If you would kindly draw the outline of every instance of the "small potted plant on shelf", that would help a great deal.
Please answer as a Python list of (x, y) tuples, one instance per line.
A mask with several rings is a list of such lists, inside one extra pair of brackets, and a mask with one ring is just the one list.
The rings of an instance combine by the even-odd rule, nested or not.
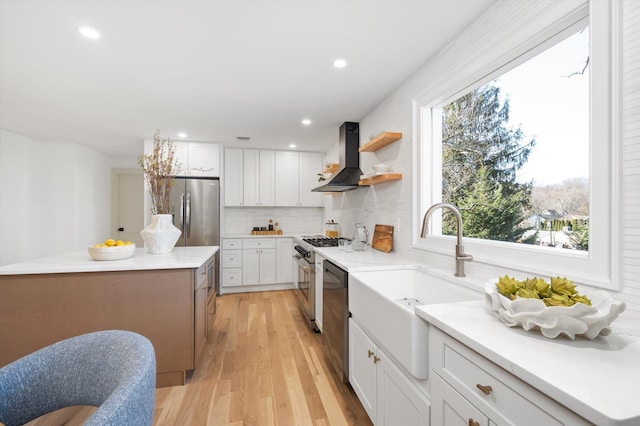
[(169, 138), (161, 139), (158, 129), (154, 136), (152, 153), (140, 155), (138, 162), (143, 171), (152, 202), (152, 212), (151, 223), (140, 232), (145, 244), (146, 250), (151, 253), (167, 253), (172, 251), (181, 233), (173, 224), (173, 215), (170, 211), (170, 193), (176, 176), (180, 171), (180, 165), (176, 158), (175, 151), (175, 146)]

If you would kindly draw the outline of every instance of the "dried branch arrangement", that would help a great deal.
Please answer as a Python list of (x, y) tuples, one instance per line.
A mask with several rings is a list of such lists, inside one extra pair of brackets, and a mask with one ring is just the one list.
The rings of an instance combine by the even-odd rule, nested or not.
[(179, 162), (177, 162), (175, 155), (175, 146), (169, 138), (161, 139), (159, 133), (158, 129), (154, 136), (153, 150), (151, 154), (144, 154), (138, 157), (138, 163), (143, 170), (146, 181), (148, 185), (152, 201), (152, 214), (169, 214), (169, 202), (171, 189), (176, 175), (181, 171)]

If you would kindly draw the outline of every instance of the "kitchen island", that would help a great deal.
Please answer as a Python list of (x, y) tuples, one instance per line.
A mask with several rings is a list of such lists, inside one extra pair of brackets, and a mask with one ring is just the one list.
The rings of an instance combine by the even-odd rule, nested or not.
[(206, 344), (208, 316), (207, 305), (215, 307), (215, 289), (209, 292), (217, 246), (207, 247), (177, 247), (169, 254), (149, 254), (139, 247), (131, 258), (114, 261), (93, 261), (86, 250), (0, 267), (0, 367), (25, 355), (62, 339), (89, 332), (108, 329), (120, 329), (134, 331), (150, 339), (156, 352), (158, 387), (184, 384), (187, 371), (195, 369)]

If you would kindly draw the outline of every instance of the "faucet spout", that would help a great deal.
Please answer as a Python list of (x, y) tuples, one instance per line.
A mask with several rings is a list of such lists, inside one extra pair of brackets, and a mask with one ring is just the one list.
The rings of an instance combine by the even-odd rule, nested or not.
[(457, 235), (457, 241), (455, 253), (456, 263), (456, 270), (454, 275), (458, 277), (465, 277), (464, 268), (464, 262), (468, 262), (473, 260), (473, 256), (465, 253), (462, 243), (462, 235), (463, 227), (461, 215), (459, 211), (454, 205), (447, 203), (438, 203), (433, 205), (428, 209), (423, 218), (421, 233), (421, 238), (426, 238), (428, 227), (428, 223), (429, 219), (435, 210), (440, 209), (449, 209), (454, 215), (456, 219)]

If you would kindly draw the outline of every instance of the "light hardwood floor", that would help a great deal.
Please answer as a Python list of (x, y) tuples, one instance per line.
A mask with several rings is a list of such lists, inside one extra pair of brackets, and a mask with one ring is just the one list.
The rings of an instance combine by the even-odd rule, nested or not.
[[(322, 344), (322, 336), (311, 331), (304, 321), (292, 291), (276, 291), (226, 295), (219, 297), (217, 315), (209, 335), (205, 356), (186, 385), (157, 389), (154, 425), (371, 425), (369, 418), (352, 390), (344, 384), (330, 366)], [(39, 420), (31, 423), (38, 426), (55, 424), (78, 425), (91, 412), (84, 409), (74, 414), (58, 414), (55, 423)]]

